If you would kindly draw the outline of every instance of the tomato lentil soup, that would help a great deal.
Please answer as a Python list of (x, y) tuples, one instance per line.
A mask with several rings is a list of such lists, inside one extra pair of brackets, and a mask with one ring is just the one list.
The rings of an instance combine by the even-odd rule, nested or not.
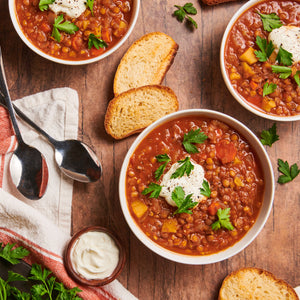
[[(61, 13), (56, 14), (49, 9), (42, 11), (39, 8), (39, 0), (15, 0), (17, 18), (23, 32), (30, 42), (43, 52), (49, 55), (60, 59), (71, 60), (84, 60), (93, 58), (102, 54), (113, 47), (127, 32), (132, 14), (132, 0), (94, 0), (93, 12), (88, 8), (77, 18), (70, 18), (67, 14)], [(64, 21), (68, 21), (76, 25), (80, 29), (73, 34), (69, 34), (65, 32), (61, 31), (61, 40), (59, 42), (53, 38), (52, 33), (54, 21), (60, 15), (64, 15)], [(89, 34), (93, 34), (103, 40), (107, 45), (107, 47), (97, 49), (94, 46), (89, 49), (88, 44)]]
[[(260, 50), (256, 42), (256, 37), (258, 36), (268, 41), (270, 32), (264, 30), (262, 21), (260, 16), (257, 12), (264, 14), (276, 13), (283, 25), (300, 26), (300, 1), (295, 1), (277, 0), (275, 1), (261, 1), (257, 4), (251, 7), (239, 17), (230, 30), (225, 47), (225, 65), (228, 76), (234, 89), (253, 107), (267, 114), (285, 117), (286, 116), (293, 116), (300, 113), (300, 89), (293, 77), (300, 68), (300, 62), (295, 62), (291, 65), (292, 75), (285, 79), (281, 79), (279, 74), (272, 71), (272, 65), (279, 65), (274, 51), (268, 59), (264, 62), (257, 61), (250, 63), (240, 58), (249, 48), (253, 48), (256, 52)], [(268, 95), (263, 96), (263, 87), (266, 82), (277, 84), (275, 91)]]
[[(248, 231), (254, 223), (259, 213), (262, 204), (264, 191), (264, 182), (260, 163), (254, 151), (244, 138), (236, 131), (224, 123), (213, 119), (198, 117), (183, 117), (160, 125), (146, 136), (137, 147), (131, 156), (126, 173), (126, 196), (129, 210), (136, 223), (148, 237), (161, 246), (175, 252), (190, 255), (205, 255), (218, 252), (231, 246), (241, 239)], [(177, 207), (170, 206), (161, 196), (152, 198), (142, 193), (152, 182), (159, 184), (162, 180), (155, 181), (155, 172), (161, 164), (155, 157), (161, 154), (167, 154), (171, 160), (167, 163), (164, 173), (168, 172), (172, 165), (190, 155), (190, 160), (202, 166), (205, 173), (205, 178), (209, 183), (211, 192), (210, 196), (200, 200), (199, 204), (191, 210), (191, 214), (187, 213), (174, 214)], [(182, 144), (184, 134), (199, 128), (209, 137), (201, 144), (196, 144), (200, 153), (188, 154)], [(230, 209), (230, 220), (235, 229), (231, 230), (223, 228), (212, 230), (212, 224), (217, 221), (217, 209)]]

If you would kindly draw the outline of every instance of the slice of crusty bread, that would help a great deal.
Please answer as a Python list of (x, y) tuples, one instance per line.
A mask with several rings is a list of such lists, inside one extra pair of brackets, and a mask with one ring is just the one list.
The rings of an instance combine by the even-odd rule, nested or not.
[(151, 85), (149, 86), (145, 86), (127, 91), (122, 93), (110, 101), (106, 113), (104, 122), (107, 133), (116, 139), (121, 139), (140, 131), (161, 117), (170, 113), (177, 111), (179, 106), (177, 98), (173, 91), (170, 88), (158, 85)]
[(244, 268), (230, 274), (224, 279), (223, 283), (219, 292), (219, 300), (299, 300), (298, 296), (294, 290), (289, 284), (282, 280), (277, 278), (271, 273), (265, 270), (257, 268)]
[(153, 32), (145, 35), (134, 43), (132, 45), (127, 51), (121, 60), (116, 72), (113, 87), (115, 96), (132, 88), (136, 88), (141, 86), (161, 84), (164, 77), (171, 65), (177, 52), (178, 46), (174, 40), (169, 36), (160, 32)]

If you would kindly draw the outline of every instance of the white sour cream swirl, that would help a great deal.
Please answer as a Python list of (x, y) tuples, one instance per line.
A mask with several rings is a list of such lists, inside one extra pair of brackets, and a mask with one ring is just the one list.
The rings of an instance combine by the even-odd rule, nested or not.
[(116, 268), (118, 264), (119, 260), (119, 250), (113, 239), (107, 234), (102, 232), (95, 231), (91, 231), (83, 234), (80, 236), (74, 245), (71, 252), (71, 258), (72, 264), (76, 272), (81, 276), (89, 280), (104, 279), (110, 276)]
[(76, 18), (80, 16), (86, 9), (86, 0), (55, 0), (55, 2), (54, 3), (49, 5), (49, 7), (55, 14), (64, 13), (68, 15), (68, 16), (72, 18)]

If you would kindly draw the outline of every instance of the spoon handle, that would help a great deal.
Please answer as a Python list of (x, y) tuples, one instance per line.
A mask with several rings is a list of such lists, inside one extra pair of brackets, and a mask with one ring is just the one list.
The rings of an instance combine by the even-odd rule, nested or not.
[(7, 85), (4, 69), (1, 47), (0, 48), (0, 93), (2, 94), (6, 104), (11, 120), (15, 134), (19, 143), (22, 143), (23, 141), (17, 122), (13, 108), (12, 104)]

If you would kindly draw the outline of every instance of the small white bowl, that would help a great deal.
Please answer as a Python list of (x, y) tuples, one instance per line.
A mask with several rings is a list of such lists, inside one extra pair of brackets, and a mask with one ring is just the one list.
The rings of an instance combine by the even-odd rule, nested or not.
[[(170, 114), (158, 120), (148, 127), (139, 135), (130, 148), (124, 160), (121, 170), (119, 182), (119, 194), (121, 207), (126, 220), (131, 230), (142, 243), (154, 252), (163, 257), (173, 261), (186, 264), (199, 265), (214, 263), (224, 260), (240, 252), (252, 242), (262, 229), (267, 220), (271, 210), (274, 196), (274, 191), (275, 187), (273, 169), (268, 155), (263, 146), (256, 136), (242, 123), (231, 117), (222, 113), (210, 110), (200, 109), (191, 109), (189, 110), (184, 110)], [(232, 246), (224, 250), (217, 253), (202, 256), (186, 255), (174, 252), (162, 247), (151, 240), (140, 228), (136, 223), (130, 213), (127, 202), (126, 195), (126, 173), (130, 158), (137, 147), (146, 136), (153, 130), (165, 122), (188, 116), (206, 117), (219, 120), (227, 124), (234, 129), (244, 137), (256, 152), (261, 164), (263, 172), (263, 176), (265, 183), (265, 188), (262, 206), (256, 221), (244, 237)]]
[(70, 60), (60, 59), (53, 56), (49, 55), (42, 51), (33, 44), (28, 39), (23, 32), (21, 28), (17, 18), (15, 4), (15, 0), (9, 0), (9, 9), (10, 17), (12, 21), (13, 25), (19, 36), (26, 45), (32, 50), (41, 56), (51, 61), (62, 64), (69, 65), (80, 65), (89, 64), (100, 60), (110, 55), (116, 51), (128, 38), (133, 30), (137, 20), (139, 12), (140, 4), (140, 0), (133, 0), (133, 6), (132, 15), (129, 26), (128, 30), (124, 36), (110, 49), (102, 54), (96, 57), (90, 59), (80, 60), (73, 60), (75, 61)]
[(245, 108), (251, 112), (261, 117), (272, 120), (277, 121), (295, 121), (300, 120), (300, 114), (292, 116), (278, 116), (265, 113), (256, 108), (248, 103), (233, 87), (226, 71), (225, 64), (225, 57), (224, 59), (225, 52), (225, 48), (227, 39), (232, 27), (240, 16), (251, 7), (265, 0), (249, 0), (242, 6), (240, 8), (233, 16), (227, 26), (222, 39), (220, 51), (220, 63), (222, 75), (226, 85), (228, 89), (234, 98)]

